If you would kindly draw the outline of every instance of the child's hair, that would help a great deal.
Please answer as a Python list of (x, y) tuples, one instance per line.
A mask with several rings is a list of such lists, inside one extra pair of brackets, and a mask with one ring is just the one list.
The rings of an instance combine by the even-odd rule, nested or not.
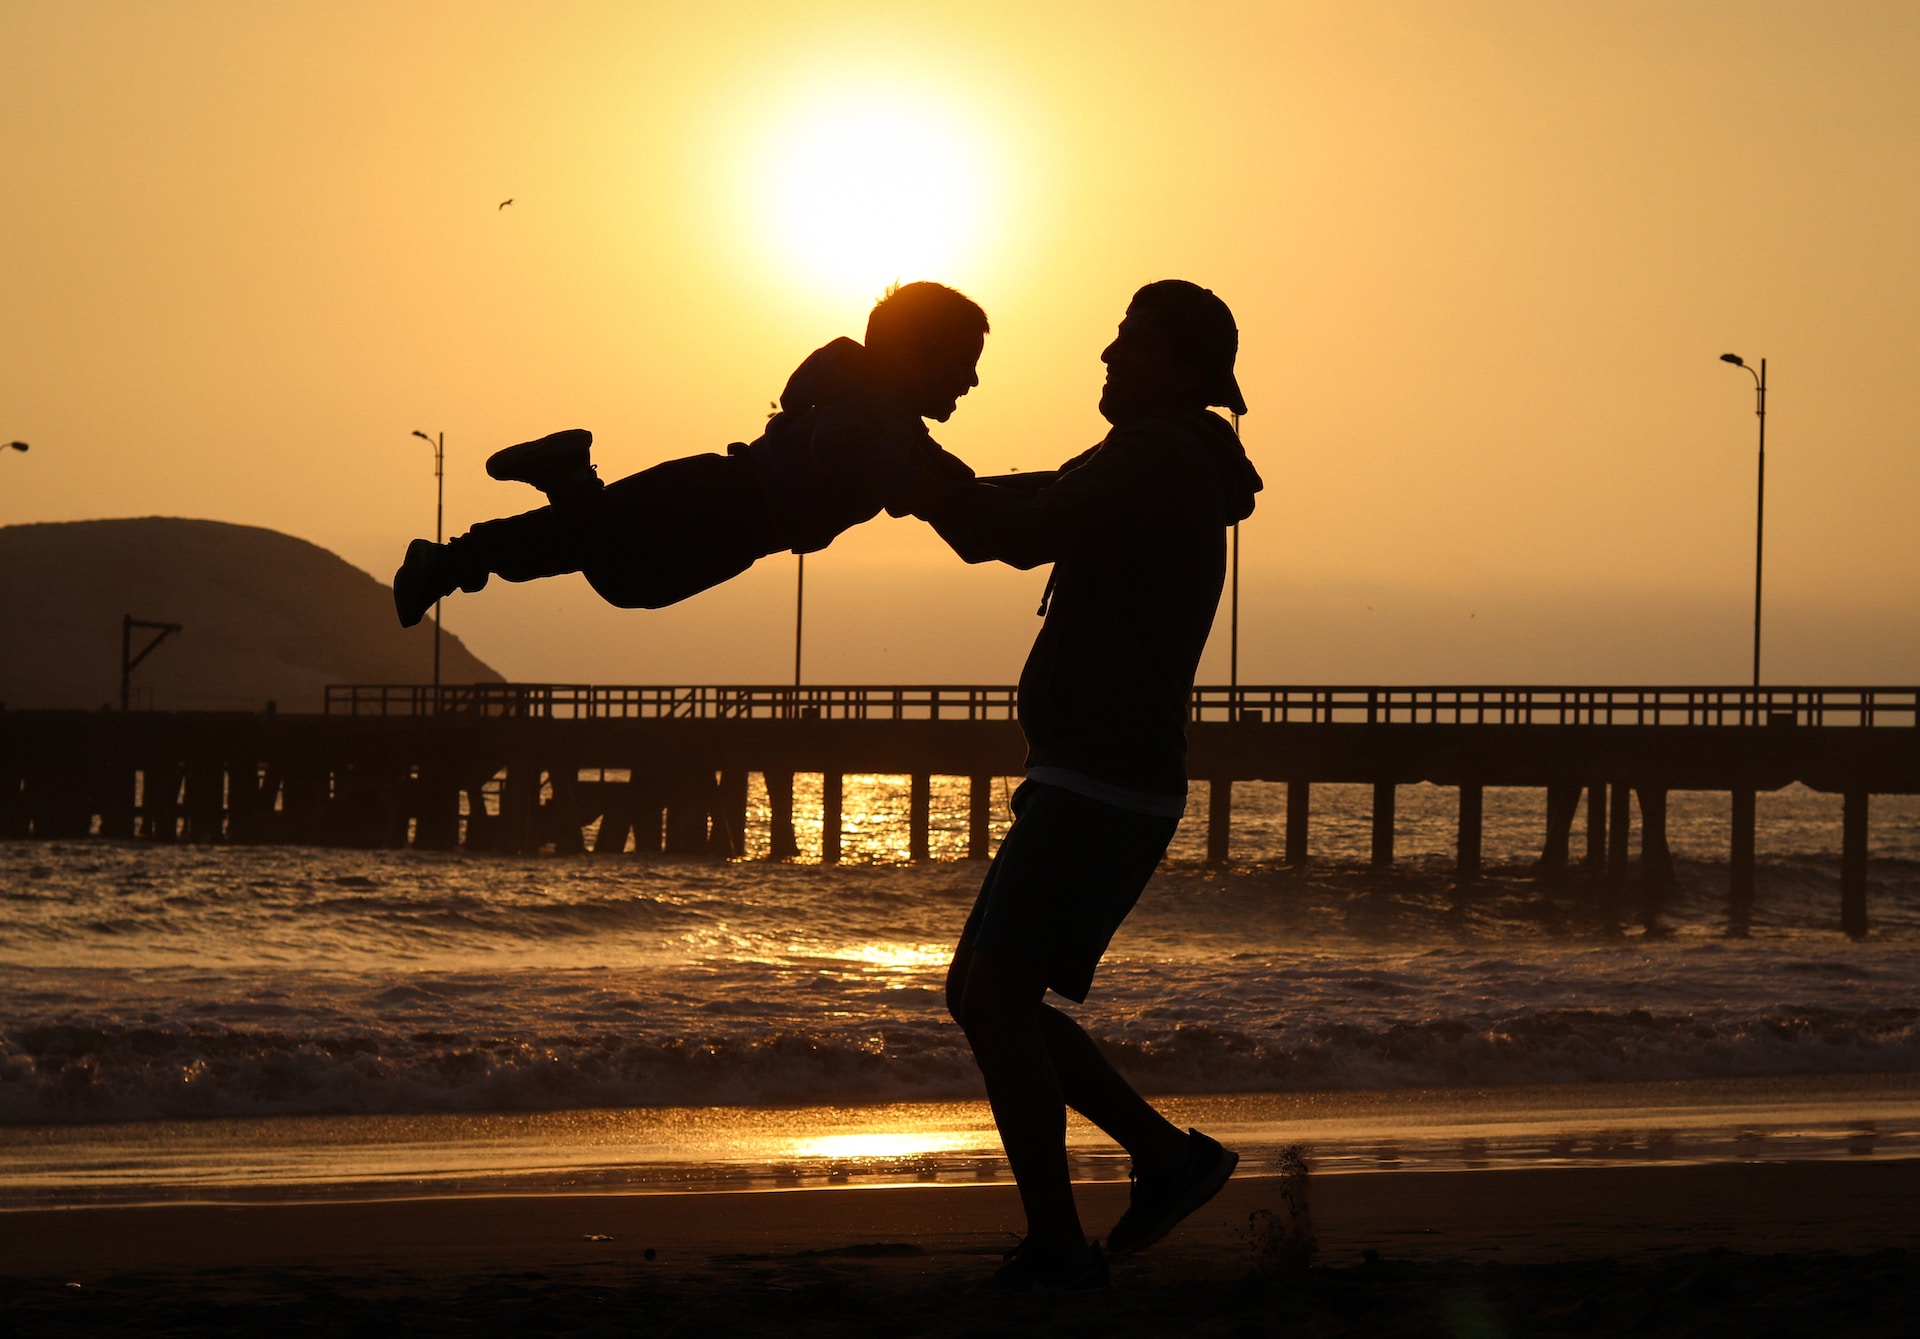
[(950, 287), (932, 281), (891, 285), (869, 314), (865, 340), (869, 346), (882, 345), (926, 347), (990, 332), (987, 315), (977, 303)]

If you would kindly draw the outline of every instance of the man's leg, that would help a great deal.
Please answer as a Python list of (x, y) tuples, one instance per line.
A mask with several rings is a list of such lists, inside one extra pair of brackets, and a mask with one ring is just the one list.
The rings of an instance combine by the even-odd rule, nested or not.
[(1069, 1262), (1084, 1257), (1089, 1249), (1073, 1197), (1066, 1152), (1066, 1102), (1039, 1021), (1046, 984), (1036, 970), (1019, 964), (1002, 963), (974, 950), (971, 934), (964, 936), (949, 976), (949, 1007), (966, 1034), (987, 1088), (989, 1102), (1019, 1189), (1028, 1224), (1028, 1241), (1055, 1258)]
[(1151, 1174), (1179, 1167), (1189, 1155), (1190, 1136), (1161, 1115), (1116, 1070), (1095, 1041), (1069, 1015), (1043, 1002), (1038, 1009), (1039, 1028), (1067, 1105), (1088, 1119), (1127, 1151), (1137, 1171)]

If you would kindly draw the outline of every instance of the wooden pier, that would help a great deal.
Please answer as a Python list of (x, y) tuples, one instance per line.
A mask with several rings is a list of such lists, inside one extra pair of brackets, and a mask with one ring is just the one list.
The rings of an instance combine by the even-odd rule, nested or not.
[[(296, 843), (562, 853), (596, 850), (740, 856), (746, 849), (749, 774), (763, 774), (772, 814), (767, 848), (776, 859), (794, 855), (793, 776), (822, 775), (822, 859), (840, 858), (842, 777), (878, 773), (910, 776), (909, 853), (926, 858), (932, 776), (970, 778), (968, 856), (987, 857), (992, 779), (1018, 773), (1024, 754), (1011, 687), (618, 687), (486, 684), (329, 687), (324, 714), (0, 711), (0, 836)], [(1641, 812), (1640, 875), (1652, 885), (1671, 879), (1665, 814), (1671, 790), (1723, 791), (1731, 794), (1730, 902), (1737, 925), (1753, 899), (1756, 794), (1796, 783), (1843, 796), (1841, 928), (1864, 933), (1870, 796), (1920, 792), (1920, 690), (1880, 688), (1490, 687), (1243, 687), (1197, 687), (1192, 699), (1190, 775), (1208, 783), (1208, 854), (1223, 861), (1230, 845), (1233, 783), (1263, 780), (1287, 785), (1284, 861), (1308, 862), (1314, 785), (1351, 782), (1373, 787), (1372, 865), (1393, 865), (1396, 788), (1421, 781), (1458, 789), (1458, 874), (1464, 883), (1479, 875), (1484, 788), (1540, 787), (1545, 797), (1541, 864), (1549, 873), (1573, 862), (1573, 823), (1585, 804), (1584, 866), (1618, 880), (1630, 866), (1631, 805)]]

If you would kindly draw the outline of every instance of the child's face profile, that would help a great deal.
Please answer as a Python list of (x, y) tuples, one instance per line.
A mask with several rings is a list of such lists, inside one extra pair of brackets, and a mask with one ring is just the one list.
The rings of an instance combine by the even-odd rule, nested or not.
[(939, 422), (946, 422), (957, 409), (957, 401), (978, 384), (977, 365), (984, 349), (984, 334), (972, 333), (918, 351), (909, 373), (909, 393), (913, 408), (920, 416)]

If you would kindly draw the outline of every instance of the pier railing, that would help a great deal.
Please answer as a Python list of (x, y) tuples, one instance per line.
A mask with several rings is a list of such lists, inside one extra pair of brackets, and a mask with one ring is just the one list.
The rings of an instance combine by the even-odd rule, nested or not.
[[(1193, 721), (1289, 724), (1619, 726), (1920, 727), (1920, 688), (1838, 687), (1297, 686), (1206, 686), (1194, 688), (1189, 713)], [(970, 685), (856, 686), (619, 686), (572, 684), (481, 683), (473, 684), (329, 685), (325, 693), (325, 713), (346, 716), (468, 716), (581, 720), (658, 719), (763, 720), (1012, 720), (1018, 697), (1014, 687)]]
[(1015, 714), (1016, 690), (1006, 686), (621, 686), (488, 683), (462, 685), (328, 685), (324, 706), (328, 715), (377, 716), (465, 715), (581, 720), (658, 719), (763, 720), (1012, 720)]
[(1616, 726), (1817, 726), (1912, 727), (1920, 724), (1920, 689), (1868, 687), (1743, 687), (1645, 686), (1613, 687), (1521, 686), (1375, 687), (1325, 686), (1292, 687), (1195, 687), (1191, 720), (1323, 724)]

